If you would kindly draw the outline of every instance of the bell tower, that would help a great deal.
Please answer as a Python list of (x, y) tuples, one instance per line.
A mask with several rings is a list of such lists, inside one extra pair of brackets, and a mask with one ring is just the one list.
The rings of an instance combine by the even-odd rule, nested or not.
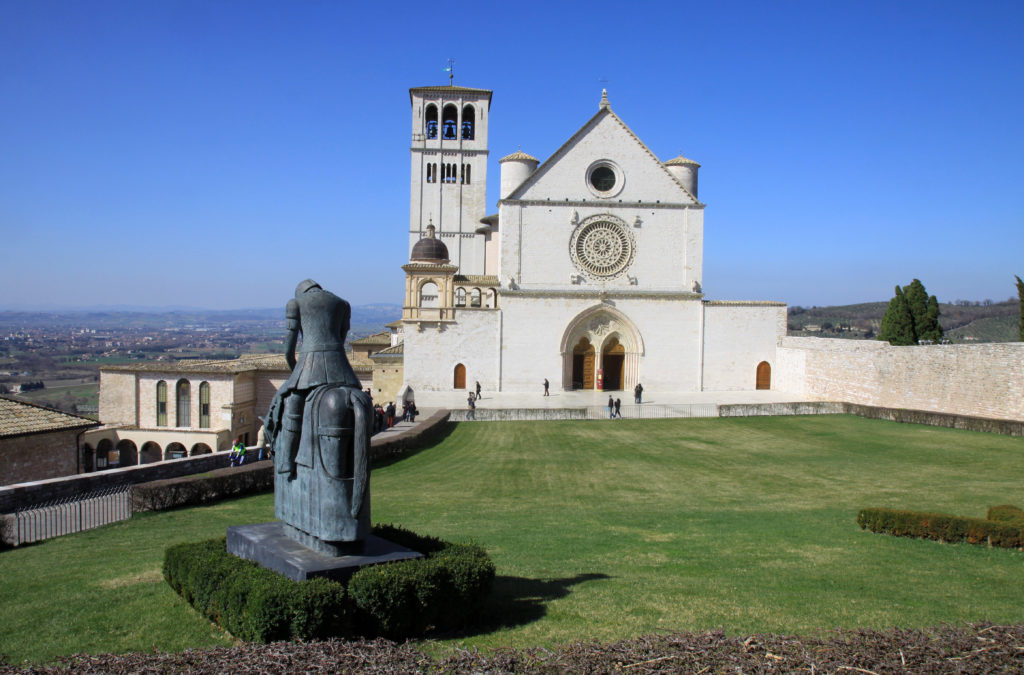
[(434, 225), (438, 239), (447, 247), (451, 261), (463, 275), (484, 274), (484, 235), (475, 233), (486, 214), (487, 131), (492, 91), (448, 85), (410, 88), (412, 128), (409, 251), (427, 234), (427, 225)]

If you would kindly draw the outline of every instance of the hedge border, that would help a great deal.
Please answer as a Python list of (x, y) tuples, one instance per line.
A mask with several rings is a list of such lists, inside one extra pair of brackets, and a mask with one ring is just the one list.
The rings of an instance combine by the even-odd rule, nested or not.
[(162, 573), (167, 583), (199, 612), (242, 640), (259, 642), (337, 637), (385, 637), (399, 639), (421, 636), (433, 631), (457, 629), (469, 624), (478, 616), (495, 578), (495, 566), (481, 547), (471, 544), (456, 544), (389, 525), (375, 525), (373, 534), (425, 554), (423, 558), (365, 567), (356, 572), (346, 584), (322, 578), (297, 582), (226, 551), (226, 537), (176, 545), (166, 549)]
[[(961, 517), (944, 514), (880, 508), (867, 508), (860, 511), (857, 516), (858, 526), (873, 532), (905, 537), (928, 539), (948, 543), (966, 542), (972, 544), (1004, 548), (1024, 548), (1024, 533), (1018, 521), (1006, 521)], [(1003, 511), (1008, 507), (993, 507)]]

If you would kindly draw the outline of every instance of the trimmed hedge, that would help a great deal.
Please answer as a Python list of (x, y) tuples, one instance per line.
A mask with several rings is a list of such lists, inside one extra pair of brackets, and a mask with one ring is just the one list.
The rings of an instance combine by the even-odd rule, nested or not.
[(134, 511), (157, 511), (186, 506), (205, 504), (223, 499), (263, 493), (272, 492), (274, 487), (273, 465), (269, 462), (258, 462), (251, 466), (233, 467), (229, 469), (219, 469), (205, 475), (180, 477), (149, 482), (134, 486), (132, 495)]
[(862, 529), (899, 536), (930, 539), (950, 543), (966, 542), (973, 544), (984, 544), (995, 547), (1012, 548), (1024, 548), (1024, 533), (1020, 525), (986, 519), (960, 517), (943, 514), (876, 508), (860, 510), (856, 519)]
[(1015, 506), (1009, 505), (1000, 505), (989, 508), (986, 516), (988, 520), (1007, 523), (1024, 528), (1024, 511)]
[(387, 525), (374, 526), (374, 534), (425, 554), (422, 559), (395, 562), (362, 568), (345, 584), (321, 578), (297, 582), (227, 552), (225, 538), (176, 545), (166, 550), (163, 568), (164, 577), (174, 590), (199, 611), (240, 639), (261, 642), (334, 637), (379, 636), (400, 639), (463, 626), (476, 618), (492, 586), (496, 568), (479, 546), (454, 544)]

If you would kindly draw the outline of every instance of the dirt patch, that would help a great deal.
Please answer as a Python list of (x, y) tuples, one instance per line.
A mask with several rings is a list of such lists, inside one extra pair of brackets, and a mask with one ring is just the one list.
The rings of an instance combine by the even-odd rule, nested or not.
[(148, 673), (152, 672), (233, 673), (343, 672), (350, 673), (618, 673), (845, 673), (967, 673), (1020, 672), (1024, 667), (1024, 626), (977, 625), (919, 630), (862, 630), (840, 631), (816, 637), (760, 635), (730, 637), (721, 632), (681, 633), (648, 636), (609, 644), (576, 643), (559, 649), (501, 649), (484, 654), (475, 650), (457, 650), (449, 656), (434, 659), (411, 643), (397, 644), (383, 640), (354, 642), (337, 640), (303, 643), (245, 644), (237, 647), (187, 651), (173, 654), (78, 655), (64, 659), (62, 665), (26, 670), (0, 665), (0, 673), (29, 672), (52, 673)]

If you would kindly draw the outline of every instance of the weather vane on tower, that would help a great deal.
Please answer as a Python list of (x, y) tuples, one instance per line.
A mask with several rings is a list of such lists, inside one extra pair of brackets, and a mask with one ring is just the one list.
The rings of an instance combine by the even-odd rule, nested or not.
[(454, 70), (454, 65), (455, 61), (453, 58), (447, 59), (447, 65), (444, 71), (448, 73), (449, 81), (449, 86), (453, 86)]

